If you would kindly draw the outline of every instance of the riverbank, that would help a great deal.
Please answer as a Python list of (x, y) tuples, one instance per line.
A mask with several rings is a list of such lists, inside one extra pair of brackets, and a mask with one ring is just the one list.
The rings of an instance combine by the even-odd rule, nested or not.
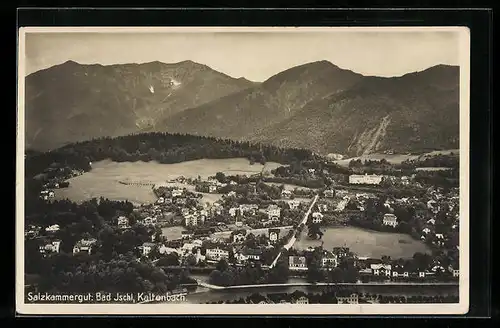
[(459, 282), (377, 282), (355, 283), (331, 283), (319, 282), (315, 283), (303, 282), (296, 282), (277, 284), (262, 284), (246, 285), (224, 286), (219, 286), (206, 283), (202, 281), (198, 281), (198, 284), (203, 287), (216, 290), (246, 289), (255, 288), (278, 287), (293, 287), (316, 286), (455, 286), (459, 286)]
[(255, 294), (292, 293), (299, 291), (307, 294), (322, 293), (329, 290), (339, 288), (360, 294), (374, 294), (386, 296), (399, 296), (414, 297), (423, 296), (427, 297), (432, 296), (448, 296), (459, 297), (459, 286), (456, 284), (419, 284), (407, 285), (399, 284), (373, 284), (343, 284), (335, 285), (329, 284), (289, 285), (257, 285), (251, 288), (212, 289), (200, 286), (186, 295), (186, 303), (199, 304), (218, 302), (231, 302)]

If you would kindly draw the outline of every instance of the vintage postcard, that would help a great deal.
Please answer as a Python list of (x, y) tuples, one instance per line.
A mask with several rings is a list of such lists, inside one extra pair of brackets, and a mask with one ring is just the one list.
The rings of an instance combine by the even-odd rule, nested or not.
[(218, 315), (461, 314), (469, 311), (469, 30), (459, 27), (227, 28), (163, 28), (32, 27), (19, 29), (16, 214), (17, 244), (16, 289), (18, 314), (125, 314)]

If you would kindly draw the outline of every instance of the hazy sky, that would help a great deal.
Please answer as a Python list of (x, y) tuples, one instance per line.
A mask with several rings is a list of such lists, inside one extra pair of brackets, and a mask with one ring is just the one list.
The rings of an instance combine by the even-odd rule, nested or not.
[(156, 61), (174, 63), (189, 59), (209, 66), (214, 69), (234, 77), (243, 77), (255, 81), (262, 81), (281, 71), (297, 65), (320, 60), (327, 60), (338, 66), (366, 75), (389, 76), (399, 76), (410, 72), (419, 71), (438, 64), (459, 65), (459, 34), (451, 31), (357, 32), (335, 32), (294, 32), (282, 33), (278, 32), (264, 33), (247, 32), (173, 33), (47, 33), (26, 33), (26, 74), (71, 60), (84, 64), (100, 63), (104, 65), (122, 63), (138, 63)]

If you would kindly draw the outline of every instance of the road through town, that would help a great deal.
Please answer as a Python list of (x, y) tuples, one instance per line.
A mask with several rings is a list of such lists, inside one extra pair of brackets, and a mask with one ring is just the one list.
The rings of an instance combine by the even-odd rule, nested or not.
[[(298, 225), (303, 224), (305, 225), (312, 209), (315, 204), (319, 198), (317, 194), (312, 201), (306, 213), (305, 214), (303, 220)], [(297, 230), (297, 228), (294, 232), (294, 234), (287, 244), (283, 247), (287, 250), (288, 250), (293, 246), (296, 240), (296, 238), (295, 234)], [(280, 252), (272, 263), (269, 267), (269, 268), (273, 268), (274, 267), (281, 256), (282, 252)]]

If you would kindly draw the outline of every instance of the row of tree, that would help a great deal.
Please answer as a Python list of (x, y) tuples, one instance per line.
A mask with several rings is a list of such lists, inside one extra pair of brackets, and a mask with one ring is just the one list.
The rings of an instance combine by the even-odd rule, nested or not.
[(108, 159), (118, 162), (155, 161), (167, 164), (207, 158), (211, 159), (243, 157), (263, 163), (270, 161), (286, 164), (292, 162), (314, 158), (312, 152), (302, 149), (286, 149), (273, 146), (208, 137), (180, 134), (158, 133), (145, 133), (111, 138), (107, 137), (67, 145), (61, 148), (52, 151), (31, 156), (26, 158), (26, 177), (32, 177), (42, 172), (53, 163), (59, 163), (66, 167), (78, 168), (87, 171), (91, 169), (91, 162)]

